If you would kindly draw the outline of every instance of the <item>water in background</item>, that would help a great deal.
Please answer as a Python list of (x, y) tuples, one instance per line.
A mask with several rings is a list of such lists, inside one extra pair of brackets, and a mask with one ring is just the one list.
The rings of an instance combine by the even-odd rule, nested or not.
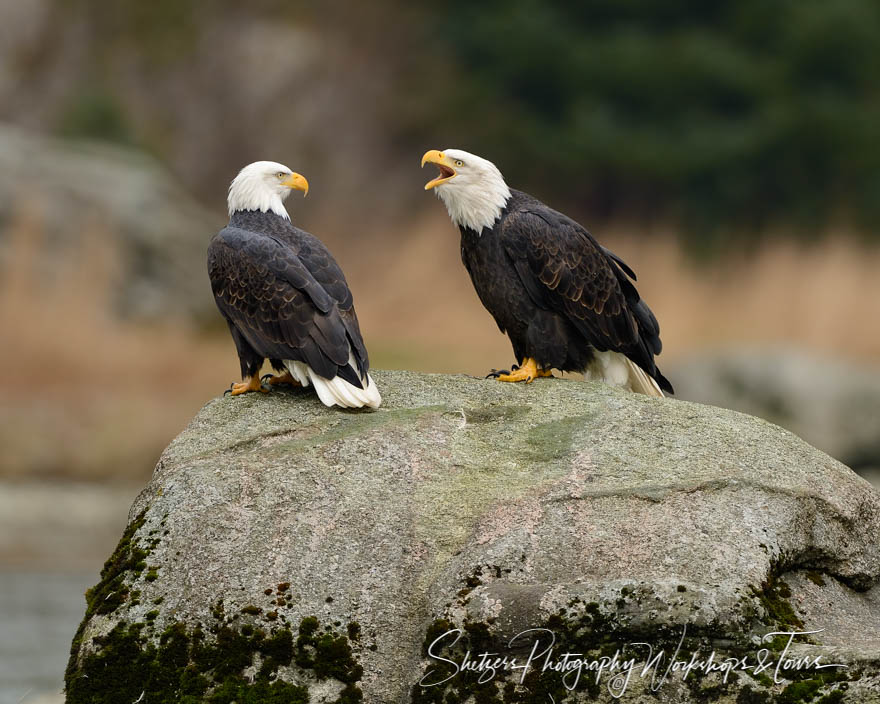
[(90, 571), (67, 573), (24, 572), (0, 572), (0, 704), (45, 704), (62, 702), (63, 673), (67, 663), (71, 641), (85, 610), (84, 591), (97, 581), (97, 572)]
[(98, 582), (100, 570), (122, 533), (131, 503), (141, 487), (137, 485), (103, 485), (95, 483), (53, 482), (4, 482), (0, 483), (0, 704), (61, 704), (63, 679), (72, 639), (85, 611), (84, 591)]

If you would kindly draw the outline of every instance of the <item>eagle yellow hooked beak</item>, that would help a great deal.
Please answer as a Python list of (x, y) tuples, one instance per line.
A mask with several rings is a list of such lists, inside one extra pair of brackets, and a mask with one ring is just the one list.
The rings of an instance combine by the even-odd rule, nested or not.
[(293, 190), (300, 190), (304, 192), (304, 196), (308, 195), (309, 185), (307, 179), (298, 173), (294, 172), (289, 175), (286, 179), (281, 182), (281, 185), (285, 186)]
[(425, 190), (429, 190), (448, 181), (457, 175), (453, 161), (440, 150), (429, 150), (423, 155), (420, 166), (424, 167), (426, 163), (431, 163), (435, 165), (439, 168), (440, 172), (439, 176), (428, 182), (425, 186)]

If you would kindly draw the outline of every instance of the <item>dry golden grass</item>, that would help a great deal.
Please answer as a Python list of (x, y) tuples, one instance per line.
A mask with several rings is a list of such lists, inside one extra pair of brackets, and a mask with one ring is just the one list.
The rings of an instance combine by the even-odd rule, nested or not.
[[(66, 261), (47, 277), (39, 265), (46, 245), (39, 220), (26, 211), (3, 232), (5, 254), (0, 271), (0, 363), (5, 371), (4, 395), (0, 396), (0, 477), (59, 476), (98, 479), (146, 478), (161, 450), (201, 406), (238, 376), (238, 363), (227, 335), (201, 336), (180, 319), (153, 326), (119, 320), (109, 312), (112, 285), (118, 274), (113, 237), (96, 222), (75, 260)], [(835, 237), (807, 250), (785, 241), (711, 266), (696, 266), (683, 256), (670, 233), (654, 232), (637, 237), (620, 229), (596, 234), (640, 274), (639, 288), (661, 320), (665, 350), (661, 362), (692, 354), (702, 348), (749, 343), (778, 343), (825, 351), (873, 362), (880, 361), (880, 252), (861, 250), (844, 237)], [(349, 243), (315, 226), (347, 272), (374, 367), (480, 374), (513, 361), (510, 347), (476, 297), (460, 261), (457, 234), (442, 213), (412, 224), (406, 233), (391, 239), (368, 237)]]

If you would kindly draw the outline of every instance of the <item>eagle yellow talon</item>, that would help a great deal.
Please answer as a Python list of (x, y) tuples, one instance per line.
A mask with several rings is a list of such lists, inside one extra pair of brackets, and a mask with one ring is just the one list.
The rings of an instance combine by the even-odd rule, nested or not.
[(531, 358), (526, 358), (518, 369), (512, 371), (511, 373), (498, 376), (498, 380), (504, 382), (520, 382), (531, 383), (535, 378), (552, 377), (552, 371), (548, 369), (539, 369), (535, 360)]
[(230, 392), (233, 396), (238, 395), (252, 391), (258, 391), (263, 393), (267, 393), (268, 389), (262, 386), (258, 375), (256, 374), (239, 383), (233, 383)]
[(273, 375), (267, 374), (261, 379), (272, 386), (287, 384), (294, 386), (300, 386), (299, 382), (293, 378), (289, 371), (286, 371), (279, 375)]

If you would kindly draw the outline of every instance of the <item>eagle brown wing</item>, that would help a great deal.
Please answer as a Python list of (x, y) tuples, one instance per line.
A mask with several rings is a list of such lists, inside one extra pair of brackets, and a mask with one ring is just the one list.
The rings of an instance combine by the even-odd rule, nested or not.
[(588, 231), (570, 218), (537, 203), (509, 213), (502, 224), (500, 234), (506, 252), (513, 263), (520, 281), (535, 304), (542, 309), (557, 312), (569, 320), (591, 346), (600, 351), (613, 350), (626, 355), (658, 381), (661, 387), (671, 391), (671, 384), (658, 372), (653, 357), (661, 351), (658, 324), (652, 312), (642, 300), (628, 276), (635, 277), (631, 270), (617, 257), (598, 244)]
[[(222, 314), (235, 326), (254, 349), (265, 358), (302, 361), (323, 377), (331, 379), (338, 375), (362, 389), (360, 378), (368, 371), (368, 359), (354, 311), (352, 297), (341, 270), (323, 245), (312, 237), (297, 249), (275, 237), (229, 226), (222, 230), (211, 242), (208, 252), (209, 274), (216, 302)], [(349, 354), (354, 356), (358, 374), (349, 365)]]

